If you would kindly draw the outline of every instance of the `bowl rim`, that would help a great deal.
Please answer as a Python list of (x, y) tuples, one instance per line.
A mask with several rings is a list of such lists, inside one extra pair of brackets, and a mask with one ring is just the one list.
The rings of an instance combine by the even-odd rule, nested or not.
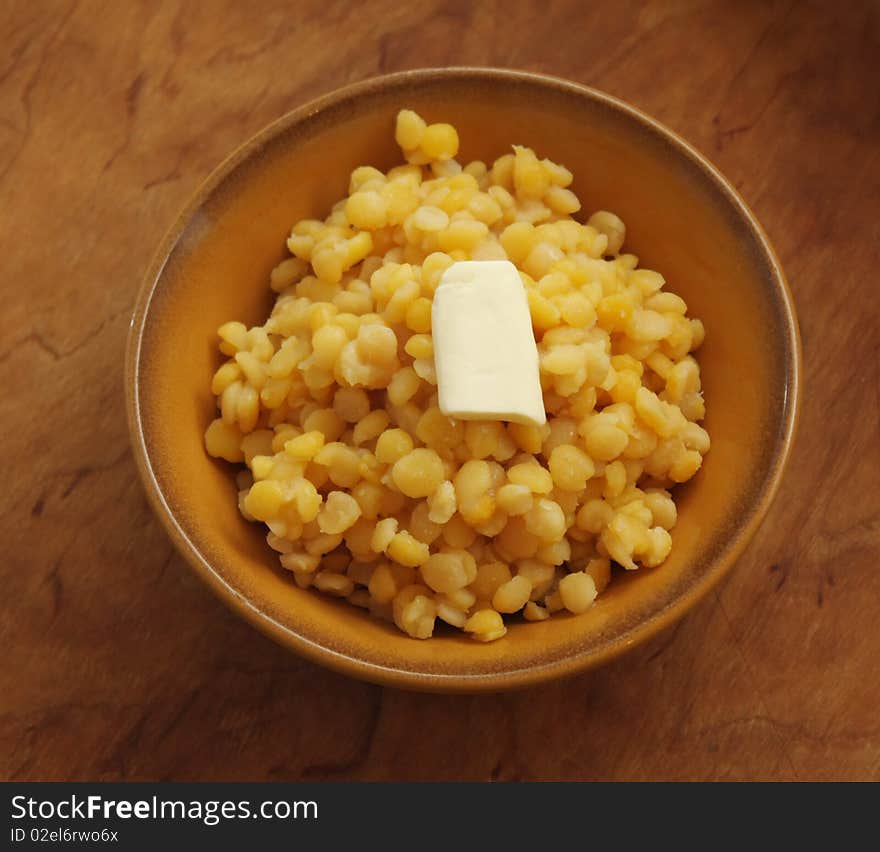
[[(720, 170), (681, 136), (636, 107), (602, 91), (563, 78), (535, 72), (487, 67), (460, 66), (443, 68), (422, 68), (371, 77), (328, 92), (286, 113), (238, 146), (199, 184), (158, 245), (137, 294), (126, 345), (124, 375), (128, 428), (138, 472), (151, 506), (175, 546), (193, 570), (223, 602), (267, 636), (312, 661), (353, 677), (388, 686), (434, 692), (488, 692), (527, 687), (601, 666), (669, 627), (704, 598), (731, 570), (760, 525), (778, 491), (793, 445), (800, 415), (802, 360), (801, 342), (793, 297), (779, 259), (757, 217)], [(245, 159), (287, 128), (342, 101), (367, 94), (388, 85), (441, 77), (530, 82), (584, 96), (623, 114), (662, 137), (706, 175), (742, 217), (764, 253), (783, 307), (787, 348), (792, 356), (785, 387), (784, 413), (779, 449), (761, 487), (750, 517), (706, 571), (675, 600), (598, 649), (578, 653), (536, 666), (485, 672), (451, 674), (420, 672), (374, 663), (327, 648), (274, 619), (221, 577), (189, 538), (166, 501), (149, 458), (140, 411), (139, 372), (142, 341), (151, 303), (167, 261), (193, 216), (216, 187)]]

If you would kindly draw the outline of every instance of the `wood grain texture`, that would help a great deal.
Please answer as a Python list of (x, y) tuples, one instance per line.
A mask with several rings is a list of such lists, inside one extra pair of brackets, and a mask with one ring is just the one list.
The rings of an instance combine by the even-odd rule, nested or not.
[[(261, 3), (13, 2), (0, 11), (0, 219), (4, 248), (0, 326), (0, 459), (7, 483), (0, 498), (2, 600), (0, 604), (0, 774), (7, 779), (505, 779), (880, 779), (880, 571), (880, 284), (880, 8), (874, 3), (682, 2), (373, 2)], [(554, 73), (604, 89), (648, 111), (703, 150), (739, 188), (768, 231), (788, 274), (799, 312), (805, 355), (804, 406), (793, 459), (771, 514), (725, 586), (664, 637), (597, 672), (536, 690), (501, 696), (455, 697), (413, 695), (351, 681), (294, 658), (232, 615), (202, 587), (170, 546), (145, 502), (129, 450), (122, 395), (122, 356), (131, 306), (149, 257), (184, 202), (212, 166), (266, 123), (313, 96), (373, 74), (413, 67), (452, 64), (493, 65)]]

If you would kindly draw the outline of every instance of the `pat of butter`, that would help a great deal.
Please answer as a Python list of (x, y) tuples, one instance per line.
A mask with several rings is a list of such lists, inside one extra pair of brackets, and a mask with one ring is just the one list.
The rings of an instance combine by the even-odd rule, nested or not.
[(501, 420), (540, 425), (546, 422), (539, 372), (539, 362), (525, 289), (516, 267), (508, 261), (469, 261), (453, 263), (444, 273), (434, 295), (432, 311), (432, 330), (440, 409), (446, 416), (467, 420)]

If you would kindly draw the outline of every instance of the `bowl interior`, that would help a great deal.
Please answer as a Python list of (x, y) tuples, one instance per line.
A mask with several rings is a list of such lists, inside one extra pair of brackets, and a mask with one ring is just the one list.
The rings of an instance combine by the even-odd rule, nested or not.
[[(737, 200), (703, 162), (654, 124), (612, 100), (573, 85), (527, 75), (462, 71), (407, 74), (368, 82), (285, 117), (235, 154), (212, 176), (168, 238), (143, 293), (134, 320), (130, 367), (135, 443), (155, 506), (186, 555), (213, 587), (265, 631), (303, 653), (357, 675), (418, 688), (483, 689), (522, 684), (601, 661), (668, 621), (721, 576), (764, 510), (784, 459), (792, 426), (797, 360), (796, 332), (784, 288), (769, 249)], [(219, 362), (215, 331), (227, 319), (261, 324), (273, 303), (267, 283), (270, 270), (285, 254), (284, 242), (293, 221), (323, 215), (346, 191), (350, 170), (365, 163), (387, 168), (401, 160), (393, 141), (394, 116), (400, 107), (414, 108), (427, 119), (449, 121), (459, 128), (462, 160), (492, 160), (519, 142), (572, 169), (585, 216), (602, 207), (617, 212), (628, 226), (626, 248), (640, 257), (642, 266), (658, 270), (707, 327), (706, 341), (699, 353), (713, 446), (698, 477), (677, 492), (679, 515), (671, 557), (658, 569), (618, 574), (592, 610), (580, 617), (560, 616), (540, 624), (512, 624), (505, 639), (484, 645), (452, 633), (419, 643), (347, 604), (296, 587), (267, 546), (260, 526), (246, 523), (238, 513), (232, 466), (207, 457), (201, 436), (216, 412), (209, 381)]]

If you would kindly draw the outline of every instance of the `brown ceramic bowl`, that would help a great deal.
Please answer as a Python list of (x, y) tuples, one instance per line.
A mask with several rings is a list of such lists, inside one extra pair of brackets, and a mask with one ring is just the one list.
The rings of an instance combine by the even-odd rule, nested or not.
[[(134, 312), (126, 368), (130, 428), (137, 461), (150, 500), (170, 536), (197, 573), (231, 607), (272, 638), (312, 660), (351, 675), (391, 685), (433, 691), (497, 690), (534, 684), (602, 664), (677, 620), (726, 574), (761, 521), (777, 489), (791, 444), (798, 410), (799, 338), (792, 300), (776, 257), (754, 216), (719, 172), (679, 137), (635, 109), (600, 92), (545, 76), (489, 69), (448, 69), (405, 72), (352, 85), (290, 112), (240, 148), (207, 179), (164, 240), (147, 275)], [(401, 160), (393, 140), (394, 115), (403, 106), (458, 127), (462, 143), (460, 158), (492, 160), (519, 142), (569, 167), (576, 175), (573, 187), (589, 211), (605, 208), (617, 212), (627, 224), (627, 246), (647, 267), (661, 271), (708, 330), (700, 355), (712, 448), (698, 477), (675, 493), (680, 512), (671, 556), (661, 568), (618, 575), (589, 612), (581, 616), (558, 615), (544, 623), (513, 623), (504, 639), (484, 645), (452, 634), (416, 641), (347, 604), (295, 586), (266, 544), (261, 526), (246, 523), (238, 513), (232, 466), (206, 456), (202, 433), (216, 413), (209, 381), (218, 364), (215, 329), (230, 318), (261, 324), (270, 309), (269, 271), (285, 256), (285, 238), (296, 219), (322, 216), (346, 190), (350, 170), (365, 163), (385, 169)]]

